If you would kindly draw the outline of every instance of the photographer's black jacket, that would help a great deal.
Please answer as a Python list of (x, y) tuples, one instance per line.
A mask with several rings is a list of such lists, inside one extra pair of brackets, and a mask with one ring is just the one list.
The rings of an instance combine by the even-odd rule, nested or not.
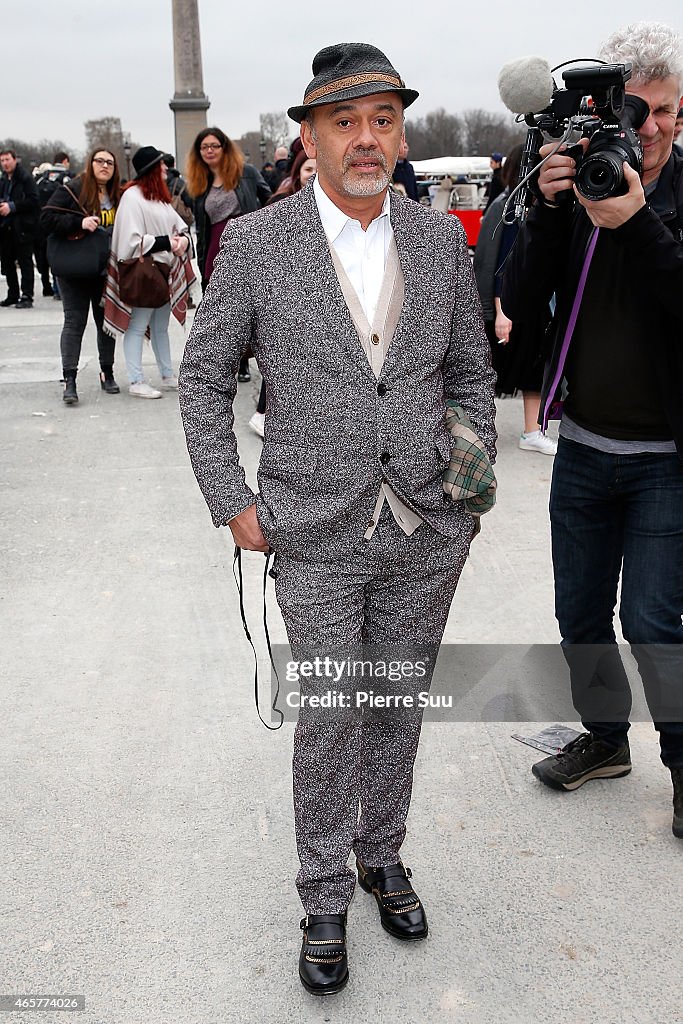
[[(675, 442), (679, 457), (683, 462), (683, 159), (674, 152), (663, 170), (648, 203), (627, 222), (610, 232), (615, 242), (624, 249), (647, 311), (653, 367), (665, 418)], [(581, 204), (570, 202), (553, 209), (539, 202), (531, 209), (507, 265), (501, 299), (503, 310), (513, 321), (527, 319), (529, 309), (546, 305), (555, 292), (557, 307), (552, 329), (554, 334), (551, 358), (546, 369), (541, 405), (543, 411), (548, 399), (559, 400), (559, 386), (555, 395), (549, 395), (554, 378), (582, 267), (593, 227)]]

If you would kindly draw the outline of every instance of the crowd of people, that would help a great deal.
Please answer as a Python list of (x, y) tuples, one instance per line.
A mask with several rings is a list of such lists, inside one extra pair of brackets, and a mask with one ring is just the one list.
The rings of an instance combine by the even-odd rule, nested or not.
[[(33, 306), (35, 282), (34, 262), (41, 279), (44, 297), (52, 296), (63, 303), (64, 320), (60, 341), (64, 387), (61, 398), (69, 406), (79, 402), (76, 380), (82, 344), (90, 310), (96, 327), (101, 387), (108, 395), (121, 392), (113, 373), (116, 339), (121, 339), (131, 397), (160, 398), (164, 390), (176, 390), (178, 381), (171, 360), (168, 327), (171, 313), (183, 324), (187, 309), (193, 306), (190, 258), (196, 255), (202, 293), (208, 284), (223, 231), (229, 221), (294, 194), (315, 174), (315, 160), (309, 159), (297, 139), (290, 149), (278, 146), (275, 165), (266, 164), (261, 172), (246, 161), (238, 146), (221, 129), (214, 127), (201, 131), (193, 142), (183, 177), (176, 168), (174, 156), (146, 146), (133, 154), (134, 180), (123, 181), (114, 152), (98, 147), (87, 156), (82, 172), (72, 177), (69, 154), (61, 152), (29, 173), (13, 149), (0, 154), (0, 252), (7, 293), (0, 306), (28, 309)], [(159, 306), (130, 305), (120, 296), (118, 264), (136, 257), (149, 257), (169, 281), (169, 301)], [(142, 368), (143, 338), (149, 337), (159, 373), (159, 388), (145, 380)], [(265, 385), (250, 425), (262, 437), (265, 414)], [(250, 381), (249, 352), (244, 352), (237, 379)]]
[[(194, 305), (191, 290), (177, 289), (172, 301), (159, 308), (126, 307), (117, 290), (117, 263), (139, 252), (170, 272), (176, 258), (195, 252), (202, 293), (206, 288), (227, 222), (295, 194), (316, 174), (316, 161), (306, 153), (299, 137), (289, 147), (277, 146), (274, 162), (266, 162), (260, 171), (247, 162), (236, 143), (216, 126), (199, 132), (187, 157), (183, 178), (172, 155), (145, 146), (133, 157), (134, 181), (124, 182), (114, 154), (105, 148), (92, 150), (81, 173), (72, 178), (69, 154), (60, 152), (29, 174), (12, 150), (2, 154), (3, 177), (0, 181), (0, 200), (2, 267), (9, 291), (0, 305), (31, 308), (34, 294), (34, 261), (42, 282), (43, 295), (63, 301), (64, 316), (61, 345), (64, 387), (62, 398), (68, 406), (79, 403), (76, 381), (82, 342), (90, 309), (96, 326), (101, 388), (108, 394), (120, 393), (113, 371), (116, 340), (121, 337), (130, 396), (160, 399), (164, 390), (176, 389), (176, 375), (171, 364), (168, 328), (171, 312), (184, 324), (186, 310)], [(521, 342), (522, 325), (501, 335), (500, 271), (484, 280), (477, 276), (500, 396), (524, 393), (524, 428), (519, 447), (554, 455), (555, 442), (540, 432), (536, 423), (542, 366), (541, 337), (535, 350), (529, 330)], [(482, 225), (475, 267), (485, 258), (487, 275), (493, 263), (502, 264), (511, 244), (507, 228), (502, 246), (497, 236), (494, 256), (489, 252), (502, 205), (493, 201), (504, 187), (509, 194), (516, 157), (510, 154), (502, 170), (502, 154), (492, 154), (492, 179), (487, 192), (487, 213)], [(108, 236), (112, 258), (101, 268), (92, 245), (92, 265), (51, 272), (48, 245), (54, 251), (93, 233)], [(403, 138), (392, 177), (393, 188), (415, 201), (419, 199), (415, 172), (408, 158), (409, 144)], [(160, 374), (158, 387), (144, 379), (141, 348), (148, 335)], [(263, 438), (266, 406), (266, 385), (262, 380), (258, 403), (248, 426)], [(241, 383), (251, 380), (248, 347), (241, 358), (237, 378)], [(491, 314), (492, 290), (496, 289), (496, 314)], [(137, 221), (131, 224), (131, 211), (135, 210)]]

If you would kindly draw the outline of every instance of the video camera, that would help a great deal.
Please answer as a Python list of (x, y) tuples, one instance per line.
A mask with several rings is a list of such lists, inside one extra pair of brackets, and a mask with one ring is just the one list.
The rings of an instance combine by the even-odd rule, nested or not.
[(648, 104), (639, 97), (625, 94), (625, 85), (631, 76), (631, 64), (596, 64), (567, 70), (562, 75), (566, 88), (554, 90), (550, 104), (542, 111), (525, 115), (524, 119), (528, 126), (533, 146), (532, 152), (536, 160), (543, 135), (553, 138), (562, 138), (571, 126), (582, 130), (582, 136), (590, 140), (585, 153), (580, 145), (571, 146), (565, 153), (575, 159), (577, 167), (575, 182), (578, 192), (587, 199), (597, 201), (628, 192), (622, 165), (627, 162), (638, 174), (642, 173), (643, 153), (637, 130), (645, 121), (649, 112)]
[[(540, 162), (539, 151), (542, 143), (558, 138), (557, 151), (564, 142), (571, 146), (563, 152), (575, 159), (577, 166), (575, 184), (580, 194), (589, 200), (598, 201), (628, 192), (622, 165), (627, 162), (637, 173), (642, 174), (643, 154), (637, 130), (644, 124), (649, 112), (648, 104), (637, 96), (626, 94), (625, 85), (631, 77), (631, 64), (586, 63), (563, 72), (564, 88), (558, 88), (552, 75), (560, 67), (578, 64), (576, 60), (567, 62), (552, 71), (542, 58), (527, 57), (506, 65), (499, 75), (499, 89), (502, 101), (528, 128), (518, 184), (506, 206), (504, 216), (514, 200), (514, 218), (524, 220), (528, 203), (529, 184)], [(585, 154), (582, 145), (572, 145), (581, 137), (590, 139)], [(572, 191), (558, 192), (558, 201), (572, 198)]]

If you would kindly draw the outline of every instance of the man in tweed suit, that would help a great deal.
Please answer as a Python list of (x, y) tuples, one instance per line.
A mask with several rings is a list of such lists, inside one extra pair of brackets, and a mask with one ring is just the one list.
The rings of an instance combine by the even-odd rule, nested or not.
[[(181, 409), (192, 464), (216, 526), (229, 525), (238, 547), (276, 553), (276, 594), (293, 652), (334, 652), (367, 643), (385, 646), (439, 644), (475, 525), (462, 503), (446, 500), (441, 481), (451, 453), (451, 438), (444, 424), (445, 400), (456, 399), (464, 408), (492, 459), (495, 444), (493, 378), (464, 234), (457, 219), (436, 214), (387, 189), (403, 137), (404, 108), (416, 99), (382, 52), (366, 44), (336, 44), (317, 54), (302, 106), (291, 108), (308, 155), (317, 159), (318, 178), (293, 197), (235, 222), (225, 231), (211, 281), (189, 337), (180, 374)], [(427, 936), (427, 918), (400, 858), (420, 728), (419, 718), (369, 720), (333, 712), (321, 722), (301, 712), (295, 733), (293, 771), (296, 838), (301, 866), (296, 882), (306, 913), (299, 968), (302, 984), (315, 995), (339, 991), (348, 979), (345, 939), (346, 914), (357, 876), (346, 863), (353, 849), (360, 885), (376, 897), (382, 926), (398, 939), (411, 940)], [(266, 381), (267, 405), (258, 494), (252, 493), (239, 466), (232, 411), (239, 356), (250, 344)]]

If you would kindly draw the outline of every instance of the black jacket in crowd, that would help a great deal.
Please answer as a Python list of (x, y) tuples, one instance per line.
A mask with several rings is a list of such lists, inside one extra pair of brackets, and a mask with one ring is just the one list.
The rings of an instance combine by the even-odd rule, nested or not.
[[(241, 214), (253, 212), (265, 205), (271, 194), (271, 190), (260, 172), (252, 165), (245, 163), (242, 176), (235, 190), (238, 200)], [(203, 194), (194, 200), (195, 225), (197, 232), (197, 260), (202, 280), (205, 280), (204, 269), (211, 225), (205, 210), (205, 201), (213, 183), (213, 175), (209, 172), (209, 180), (207, 188)]]
[[(651, 324), (649, 343), (664, 414), (673, 436), (679, 456), (683, 462), (683, 256), (683, 158), (674, 152), (660, 174), (657, 184), (646, 205), (625, 223), (611, 232), (617, 242), (626, 249), (631, 279), (624, 281), (624, 288), (633, 288), (646, 306)], [(555, 209), (538, 201), (531, 209), (506, 266), (501, 301), (504, 312), (512, 321), (525, 319), (525, 311), (548, 303), (555, 292), (557, 307), (552, 327), (553, 345), (550, 360), (546, 368), (541, 403), (543, 411), (549, 398), (552, 403), (560, 402), (562, 383), (550, 394), (593, 226), (582, 206), (576, 202), (563, 202)]]
[(85, 214), (71, 194), (78, 198), (82, 187), (81, 179), (77, 178), (68, 182), (68, 190), (63, 184), (57, 188), (40, 214), (40, 226), (45, 235), (54, 234), (64, 237), (75, 235), (82, 230), (82, 222)]
[(167, 186), (172, 196), (180, 195), (181, 200), (190, 210), (194, 212), (194, 202), (187, 191), (185, 180), (176, 168), (167, 168)]
[(19, 242), (28, 242), (34, 240), (37, 230), (40, 207), (38, 193), (34, 178), (25, 168), (17, 164), (11, 178), (4, 172), (0, 178), (0, 201), (7, 201), (15, 204), (15, 212), (4, 218), (0, 218), (0, 226), (3, 231), (12, 231)]
[(398, 160), (395, 167), (393, 175), (393, 182), (401, 184), (404, 186), (407, 196), (415, 201), (419, 200), (415, 173), (412, 164), (407, 160)]
[(493, 201), (503, 192), (505, 187), (502, 178), (502, 167), (493, 168), (492, 177), (487, 192), (487, 201), (485, 211), (489, 208)]

